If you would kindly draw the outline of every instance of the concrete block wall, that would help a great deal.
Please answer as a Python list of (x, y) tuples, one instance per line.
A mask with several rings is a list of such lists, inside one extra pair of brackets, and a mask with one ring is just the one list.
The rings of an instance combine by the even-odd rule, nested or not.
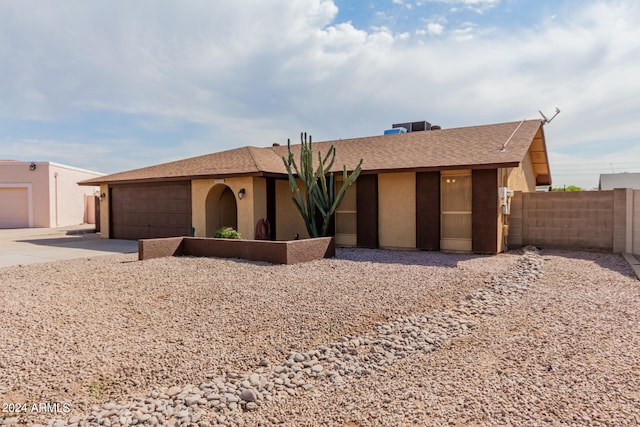
[(617, 253), (632, 252), (632, 242), (629, 235), (631, 233), (630, 222), (633, 214), (632, 212), (633, 206), (632, 201), (633, 193), (633, 189), (615, 189), (613, 192), (614, 218), (613, 243), (613, 252)]
[(633, 190), (633, 199), (632, 232), (632, 253), (640, 256), (640, 190)]
[(629, 220), (634, 214), (629, 209), (629, 203), (632, 199), (627, 190), (607, 191), (516, 193), (512, 199), (508, 242), (510, 248), (533, 245), (545, 248), (552, 248), (614, 252), (625, 252), (631, 242), (628, 230)]

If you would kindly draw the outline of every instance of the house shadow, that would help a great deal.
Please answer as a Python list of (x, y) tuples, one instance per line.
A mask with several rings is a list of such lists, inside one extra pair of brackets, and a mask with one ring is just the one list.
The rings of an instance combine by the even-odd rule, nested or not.
[(540, 257), (550, 256), (566, 258), (568, 263), (574, 260), (587, 261), (592, 262), (600, 267), (604, 268), (630, 278), (637, 279), (631, 267), (621, 254), (617, 253), (580, 250), (573, 250), (549, 248), (540, 247)]
[(138, 251), (138, 245), (137, 241), (124, 240), (104, 239), (95, 234), (71, 234), (64, 237), (39, 238), (14, 240), (17, 243), (24, 243), (54, 248), (74, 250), (82, 250), (115, 253), (134, 253)]
[(489, 258), (495, 255), (485, 255), (462, 253), (445, 253), (437, 251), (405, 250), (376, 249), (356, 248), (337, 248), (335, 259), (352, 261), (417, 266), (438, 267), (457, 268), (460, 262), (468, 261), (483, 258)]

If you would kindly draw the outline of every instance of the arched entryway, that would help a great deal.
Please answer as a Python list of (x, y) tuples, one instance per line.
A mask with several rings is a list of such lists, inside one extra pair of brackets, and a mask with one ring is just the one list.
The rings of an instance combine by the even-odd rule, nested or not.
[(215, 231), (225, 226), (232, 227), (237, 231), (237, 206), (235, 196), (233, 192), (228, 186), (221, 184), (216, 184), (208, 193), (206, 201), (206, 233), (207, 237), (213, 237)]

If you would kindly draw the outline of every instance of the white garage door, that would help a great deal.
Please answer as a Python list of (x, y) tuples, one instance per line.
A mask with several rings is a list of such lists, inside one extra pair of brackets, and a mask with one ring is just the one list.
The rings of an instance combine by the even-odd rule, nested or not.
[(25, 228), (29, 226), (28, 215), (28, 188), (15, 187), (17, 188), (0, 188), (0, 228)]

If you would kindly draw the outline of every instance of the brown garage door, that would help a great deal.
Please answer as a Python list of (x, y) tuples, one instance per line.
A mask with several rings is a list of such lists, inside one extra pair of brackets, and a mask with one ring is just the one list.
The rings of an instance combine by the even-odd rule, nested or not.
[(29, 227), (28, 204), (28, 189), (21, 187), (10, 187), (6, 188), (0, 188), (0, 228), (24, 228)]
[(191, 219), (191, 188), (190, 181), (182, 181), (167, 183), (118, 185), (110, 188), (110, 238), (134, 240), (145, 238), (170, 237), (190, 235)]

